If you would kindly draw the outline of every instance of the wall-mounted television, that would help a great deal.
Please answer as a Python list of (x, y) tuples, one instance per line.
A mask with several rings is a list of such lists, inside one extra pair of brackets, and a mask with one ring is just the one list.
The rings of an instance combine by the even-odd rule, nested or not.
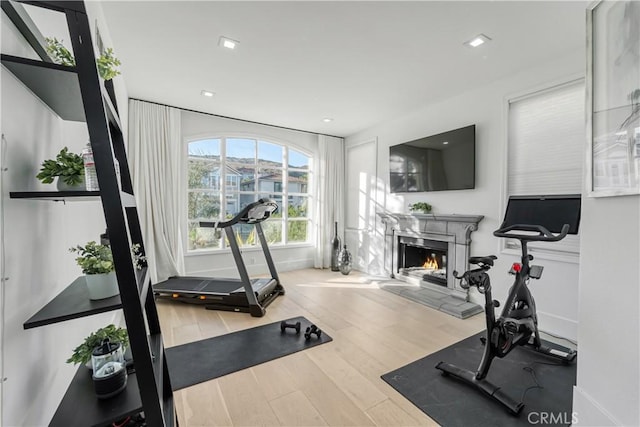
[(391, 193), (410, 192), (420, 192), (471, 189), (475, 188), (475, 124), (461, 128), (449, 131), (396, 145), (390, 147), (389, 167), (390, 175), (390, 189)]

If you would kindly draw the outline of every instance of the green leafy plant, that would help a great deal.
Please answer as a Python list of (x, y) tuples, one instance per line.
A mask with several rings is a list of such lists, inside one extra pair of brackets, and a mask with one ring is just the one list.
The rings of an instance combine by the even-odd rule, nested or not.
[(75, 60), (73, 56), (66, 47), (62, 44), (62, 40), (58, 41), (55, 37), (51, 38), (47, 37), (45, 40), (47, 44), (46, 49), (47, 53), (51, 56), (55, 63), (67, 66), (75, 66)]
[(103, 54), (97, 59), (97, 63), (98, 71), (101, 77), (105, 80), (110, 80), (120, 74), (120, 71), (115, 68), (122, 64), (115, 56), (112, 48), (107, 48)]
[(432, 208), (433, 207), (429, 204), (425, 202), (419, 202), (411, 204), (409, 206), (410, 211), (417, 211), (425, 213), (427, 213), (431, 212)]
[(104, 245), (98, 244), (94, 241), (90, 241), (84, 246), (78, 246), (70, 248), (69, 251), (74, 253), (78, 253), (79, 255), (75, 260), (82, 269), (83, 273), (88, 275), (95, 274), (107, 274), (114, 270), (113, 256), (110, 248)]
[[(112, 48), (107, 48), (101, 56), (96, 61), (99, 74), (104, 80), (110, 80), (120, 74), (120, 72), (116, 67), (120, 66), (121, 62), (115, 55)], [(69, 50), (62, 44), (62, 40), (58, 41), (56, 37), (50, 38), (45, 38), (47, 44), (46, 49), (47, 53), (51, 56), (55, 63), (67, 66), (75, 66), (76, 64), (75, 59)]]
[(91, 361), (91, 356), (94, 349), (100, 345), (104, 339), (108, 338), (111, 343), (120, 343), (123, 347), (127, 347), (129, 343), (128, 334), (126, 329), (117, 327), (112, 324), (99, 329), (85, 338), (84, 342), (74, 349), (71, 357), (65, 363), (81, 364), (85, 364)]
[(65, 183), (73, 186), (81, 183), (84, 178), (84, 165), (82, 157), (77, 154), (68, 152), (68, 148), (64, 147), (58, 154), (55, 160), (45, 160), (42, 164), (40, 172), (36, 176), (40, 181), (47, 184), (52, 183), (55, 177), (59, 177)]

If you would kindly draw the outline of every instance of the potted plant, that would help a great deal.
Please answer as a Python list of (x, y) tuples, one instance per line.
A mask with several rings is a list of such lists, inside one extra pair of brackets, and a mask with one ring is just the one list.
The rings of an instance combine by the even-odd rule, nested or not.
[(91, 300), (97, 300), (112, 297), (119, 293), (112, 253), (110, 248), (104, 245), (98, 244), (94, 241), (90, 241), (84, 246), (78, 246), (70, 248), (70, 252), (77, 253), (79, 256), (75, 259), (85, 275), (89, 296)]
[[(121, 65), (120, 61), (115, 55), (112, 48), (107, 48), (96, 60), (97, 69), (100, 76), (104, 81), (104, 85), (107, 92), (117, 110), (115, 94), (112, 79), (122, 73), (116, 68)], [(56, 37), (50, 38), (46, 37), (46, 50), (52, 58), (55, 63), (67, 66), (76, 66), (75, 59), (66, 47)]]
[(84, 165), (82, 157), (77, 154), (69, 152), (66, 146), (57, 155), (55, 160), (50, 159), (46, 160), (42, 163), (40, 171), (36, 176), (41, 182), (48, 184), (53, 182), (54, 178), (58, 177), (57, 184), (58, 190), (62, 191), (69, 190), (85, 190), (84, 182), (85, 178), (84, 173)]
[(433, 207), (429, 204), (425, 202), (419, 202), (411, 204), (409, 206), (410, 211), (414, 211), (421, 212), (426, 214), (431, 212), (432, 208)]
[(117, 327), (112, 324), (109, 325), (99, 329), (92, 333), (84, 339), (84, 342), (75, 348), (72, 355), (66, 362), (76, 364), (84, 364), (91, 368), (91, 355), (94, 349), (102, 343), (104, 339), (108, 338), (111, 343), (120, 343), (125, 349), (129, 343), (128, 334), (126, 329)]
[[(46, 50), (52, 58), (55, 63), (62, 65), (74, 67), (76, 64), (75, 59), (66, 47), (56, 37), (50, 38), (45, 38), (46, 44)], [(105, 81), (109, 81), (121, 73), (115, 68), (122, 64), (115, 55), (112, 48), (107, 48), (96, 61), (99, 74)]]

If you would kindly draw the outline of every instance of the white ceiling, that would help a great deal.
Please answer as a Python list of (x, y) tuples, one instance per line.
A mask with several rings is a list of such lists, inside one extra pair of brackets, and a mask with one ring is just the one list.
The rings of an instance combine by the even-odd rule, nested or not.
[[(426, 104), (455, 95), (575, 51), (585, 49), (585, 11), (588, 1), (527, 1), (412, 1), (332, 1), (256, 1), (105, 1), (102, 5), (116, 54), (122, 61), (121, 69), (131, 97), (219, 115), (339, 136), (347, 136), (371, 126), (415, 110)], [(482, 32), (494, 40), (473, 50), (462, 43)], [(219, 37), (223, 35), (239, 41), (239, 48), (232, 52), (218, 46)], [(199, 94), (204, 88), (216, 93), (212, 99)], [(321, 122), (324, 117), (334, 118), (332, 123)]]

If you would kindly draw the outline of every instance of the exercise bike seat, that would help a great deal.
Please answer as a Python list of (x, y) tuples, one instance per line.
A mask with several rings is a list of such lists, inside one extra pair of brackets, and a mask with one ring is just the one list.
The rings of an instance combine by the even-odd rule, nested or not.
[(488, 256), (482, 257), (470, 257), (469, 259), (469, 263), (472, 264), (479, 265), (477, 264), (482, 264), (490, 266), (494, 266), (494, 260), (496, 260), (498, 256), (492, 255)]

